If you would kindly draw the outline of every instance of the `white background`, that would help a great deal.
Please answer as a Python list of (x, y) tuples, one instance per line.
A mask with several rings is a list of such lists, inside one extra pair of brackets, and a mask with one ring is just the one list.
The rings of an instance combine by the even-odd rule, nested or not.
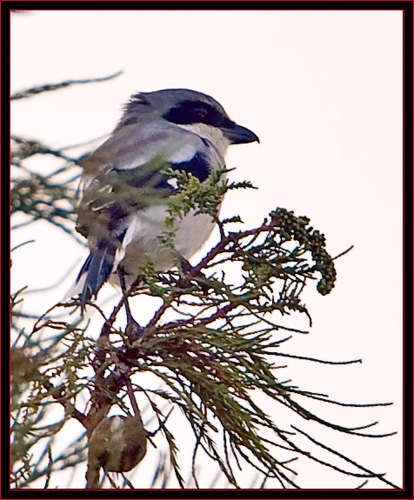
[[(329, 252), (334, 256), (354, 244), (354, 250), (337, 261), (338, 281), (331, 295), (322, 298), (311, 284), (304, 297), (314, 322), (309, 335), (297, 335), (283, 347), (286, 352), (332, 360), (363, 359), (363, 364), (340, 367), (325, 367), (291, 362), (283, 374), (301, 388), (321, 392), (346, 402), (395, 402), (391, 407), (366, 410), (333, 409), (332, 418), (345, 425), (357, 425), (379, 420), (376, 432), (400, 431), (397, 436), (377, 440), (325, 434), (332, 445), (377, 472), (387, 472), (387, 478), (401, 486), (402, 416), (402, 88), (402, 12), (261, 11), (149, 11), (29, 12), (12, 17), (11, 83), (13, 92), (41, 84), (104, 76), (124, 69), (123, 75), (110, 82), (79, 86), (15, 102), (12, 106), (12, 133), (43, 141), (56, 148), (84, 142), (111, 132), (120, 115), (122, 106), (133, 92), (177, 87), (195, 89), (216, 97), (234, 120), (256, 132), (262, 143), (230, 147), (227, 166), (237, 168), (232, 178), (251, 181), (260, 189), (229, 194), (224, 204), (222, 216), (240, 214), (248, 227), (260, 223), (269, 211), (279, 206), (311, 218), (312, 225), (326, 234)], [(87, 250), (42, 222), (14, 232), (12, 246), (32, 238), (36, 241), (13, 254), (12, 291), (26, 285), (35, 288), (52, 284), (87, 255)], [(301, 465), (297, 481), (304, 487), (355, 487), (359, 481), (349, 482), (318, 469)], [(76, 274), (75, 268), (67, 280), (48, 294), (26, 296), (29, 309), (41, 312), (60, 300)], [(151, 476), (157, 456), (151, 448), (139, 469), (139, 486), (142, 479)], [(296, 325), (303, 327), (302, 317)]]

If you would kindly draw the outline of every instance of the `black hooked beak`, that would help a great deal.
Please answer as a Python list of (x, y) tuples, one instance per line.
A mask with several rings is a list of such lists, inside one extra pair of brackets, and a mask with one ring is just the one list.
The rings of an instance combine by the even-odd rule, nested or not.
[(260, 143), (260, 141), (256, 134), (250, 130), (233, 122), (230, 125), (222, 128), (222, 131), (225, 137), (229, 140), (231, 144), (238, 144), (256, 142)]

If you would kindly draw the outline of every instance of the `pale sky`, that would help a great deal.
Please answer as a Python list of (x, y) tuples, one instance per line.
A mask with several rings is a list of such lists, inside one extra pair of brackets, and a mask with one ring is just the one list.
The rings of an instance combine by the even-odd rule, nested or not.
[[(236, 168), (231, 177), (236, 180), (249, 179), (259, 190), (230, 193), (223, 204), (223, 217), (239, 213), (248, 227), (260, 223), (270, 210), (280, 206), (311, 218), (312, 224), (326, 235), (328, 251), (335, 256), (353, 244), (355, 249), (337, 261), (338, 282), (330, 296), (321, 297), (311, 283), (304, 297), (314, 323), (309, 335), (294, 336), (284, 348), (289, 353), (332, 360), (363, 359), (363, 364), (332, 368), (289, 362), (285, 373), (301, 388), (323, 392), (344, 402), (395, 402), (391, 407), (367, 410), (342, 418), (340, 412), (334, 415), (343, 423), (363, 424), (379, 419), (376, 433), (399, 431), (399, 435), (377, 441), (328, 433), (327, 440), (352, 457), (401, 486), (402, 394), (402, 12), (377, 11), (238, 11), (66, 11), (34, 12), (13, 16), (11, 34), (11, 78), (12, 92), (48, 83), (105, 76), (123, 69), (123, 74), (115, 80), (47, 93), (12, 104), (12, 133), (41, 141), (58, 148), (87, 141), (109, 133), (115, 126), (123, 105), (133, 92), (178, 87), (203, 91), (220, 101), (232, 119), (256, 132), (261, 144), (233, 146), (227, 155), (227, 166)], [(12, 246), (32, 238), (37, 240), (13, 255), (12, 291), (25, 285), (36, 288), (54, 283), (70, 267), (86, 258), (87, 250), (57, 230), (52, 230), (41, 222), (13, 233)], [(26, 297), (29, 309), (41, 312), (60, 300), (78, 273), (76, 268), (60, 287), (47, 294)], [(328, 475), (323, 479), (311, 468), (298, 471), (301, 487), (342, 487)], [(156, 453), (152, 460), (148, 455), (138, 469), (141, 477), (152, 474)], [(114, 295), (108, 284), (101, 297)]]

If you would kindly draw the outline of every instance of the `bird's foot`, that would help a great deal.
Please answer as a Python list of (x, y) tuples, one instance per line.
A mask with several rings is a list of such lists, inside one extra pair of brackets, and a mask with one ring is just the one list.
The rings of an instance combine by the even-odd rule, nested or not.
[(144, 332), (144, 328), (139, 325), (138, 322), (137, 323), (131, 315), (127, 319), (126, 334), (130, 343), (132, 344), (133, 342), (137, 340), (142, 336)]
[(198, 269), (192, 266), (188, 260), (181, 258), (181, 266), (179, 270), (180, 272), (180, 278), (178, 283), (181, 288), (187, 288), (191, 287), (191, 279), (193, 278), (204, 292), (207, 292), (209, 288), (208, 282), (208, 278)]

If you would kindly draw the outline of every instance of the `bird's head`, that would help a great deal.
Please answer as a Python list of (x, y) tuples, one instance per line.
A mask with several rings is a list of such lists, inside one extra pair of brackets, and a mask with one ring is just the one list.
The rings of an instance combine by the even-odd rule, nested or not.
[(163, 120), (192, 132), (205, 139), (209, 140), (215, 144), (223, 142), (225, 146), (232, 144), (250, 143), (255, 141), (259, 142), (259, 138), (249, 129), (239, 125), (230, 119), (222, 106), (213, 98), (200, 92), (186, 89), (166, 89), (152, 92), (144, 92), (135, 94), (127, 104), (118, 127), (139, 123), (146, 123), (158, 120)]

